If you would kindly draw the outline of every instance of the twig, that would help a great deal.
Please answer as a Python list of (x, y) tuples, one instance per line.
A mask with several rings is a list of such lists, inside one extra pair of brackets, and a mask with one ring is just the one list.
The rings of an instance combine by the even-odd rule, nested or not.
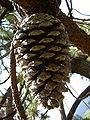
[(10, 77), (10, 76), (2, 82), (1, 81), (0, 85), (5, 83)]
[(74, 20), (75, 23), (80, 24), (89, 25), (90, 27), (90, 23), (83, 22), (75, 21)]
[(45, 110), (47, 111), (43, 114), (42, 115), (40, 120), (42, 120), (43, 119), (46, 114), (47, 116), (48, 110)]
[(80, 14), (86, 16), (90, 16), (90, 15), (84, 14), (77, 10), (78, 9), (72, 9), (78, 12)]
[(90, 21), (90, 19), (85, 19), (77, 18), (73, 17), (73, 19), (75, 19), (83, 21)]
[[(65, 0), (66, 1), (66, 5), (67, 5), (68, 11), (69, 11), (70, 17), (71, 19), (74, 17), (72, 16), (72, 8), (71, 9), (67, 0)], [(71, 3), (71, 7), (72, 7), (72, 3)], [(70, 1), (71, 2), (71, 1)]]
[(27, 117), (25, 113), (24, 108), (22, 105), (22, 103), (20, 99), (19, 90), (18, 92), (17, 82), (16, 69), (16, 63), (14, 51), (13, 45), (12, 47), (10, 57), (11, 57), (10, 61), (11, 60), (10, 66), (11, 64), (11, 81), (12, 91), (15, 103), (18, 110), (19, 114), (21, 118), (21, 119), (26, 120), (27, 120)]
[(4, 65), (3, 59), (1, 59), (1, 63), (7, 72), (9, 73), (9, 72), (8, 68)]

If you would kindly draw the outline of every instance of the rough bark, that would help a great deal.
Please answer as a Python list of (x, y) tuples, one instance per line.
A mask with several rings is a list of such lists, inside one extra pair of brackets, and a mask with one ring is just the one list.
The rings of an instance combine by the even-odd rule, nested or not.
[(59, 7), (60, 1), (58, 0), (13, 0), (13, 1), (23, 8), (26, 13), (30, 15), (30, 14), (34, 13), (38, 13), (42, 12), (54, 15), (54, 17), (59, 9)]
[(0, 0), (0, 5), (5, 8), (9, 11), (13, 11), (14, 9), (14, 8), (12, 4), (9, 0)]
[(27, 117), (25, 113), (24, 108), (22, 105), (21, 99), (20, 98), (18, 89), (17, 85), (17, 81), (16, 70), (16, 64), (14, 51), (13, 46), (11, 52), (10, 58), (11, 56), (10, 66), (11, 64), (11, 80), (12, 92), (16, 106), (18, 110), (19, 114), (21, 118), (21, 119), (26, 120), (27, 120)]
[(89, 56), (90, 54), (90, 36), (86, 34), (83, 30), (81, 30), (75, 22), (68, 17), (61, 11), (60, 11), (57, 17), (60, 19), (65, 26), (66, 27), (66, 31), (67, 31), (69, 36), (69, 40), (76, 46), (83, 51), (83, 52), (88, 54)]
[(71, 67), (72, 73), (77, 73), (90, 79), (90, 61), (85, 60), (87, 59), (87, 56), (85, 55), (81, 56), (79, 56), (72, 59), (71, 63)]

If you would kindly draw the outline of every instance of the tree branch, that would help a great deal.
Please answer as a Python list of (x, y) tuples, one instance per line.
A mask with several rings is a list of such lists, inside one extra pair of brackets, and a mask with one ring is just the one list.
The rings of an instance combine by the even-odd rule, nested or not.
[(76, 46), (83, 51), (83, 52), (88, 54), (89, 56), (90, 54), (90, 38), (84, 31), (80, 29), (76, 23), (68, 17), (61, 11), (60, 11), (57, 17), (58, 17), (65, 26), (66, 27), (66, 31), (67, 31), (69, 36), (69, 40)]
[(10, 62), (11, 68), (11, 81), (12, 91), (15, 103), (18, 110), (19, 114), (21, 118), (22, 119), (27, 120), (27, 117), (25, 113), (24, 108), (22, 105), (22, 103), (20, 99), (19, 93), (17, 85), (17, 81), (16, 70), (16, 63), (14, 51), (14, 49), (12, 46), (11, 53), (11, 64)]
[(68, 115), (67, 114), (66, 120), (72, 120), (74, 114), (78, 106), (82, 100), (86, 97), (88, 97), (88, 93), (90, 93), (90, 84), (79, 96), (74, 103), (71, 108)]
[(11, 11), (11, 13), (14, 9), (13, 5), (12, 4), (9, 0), (0, 0), (0, 5), (5, 8), (9, 11)]
[(60, 0), (13, 0), (14, 2), (23, 8), (25, 12), (29, 15), (34, 13), (38, 13), (42, 12), (54, 15), (54, 17), (57, 13), (59, 9), (59, 6), (61, 2)]
[(66, 118), (66, 116), (63, 103), (62, 101), (60, 104), (60, 110), (59, 110), (61, 114), (61, 120), (65, 120)]
[(86, 60), (87, 58), (87, 56), (85, 55), (81, 55), (83, 56), (78, 56), (72, 59), (71, 64), (71, 69), (72, 73), (77, 73), (90, 79), (90, 62)]

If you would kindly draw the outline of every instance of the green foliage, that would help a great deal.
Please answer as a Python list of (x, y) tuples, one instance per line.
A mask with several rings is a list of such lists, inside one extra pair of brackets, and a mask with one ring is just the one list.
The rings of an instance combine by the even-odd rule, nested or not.
[(28, 100), (29, 105), (28, 110), (29, 111), (27, 111), (29, 116), (31, 120), (35, 119), (39, 114), (38, 105), (40, 104), (38, 102), (33, 95), (29, 94), (28, 97), (29, 102)]
[(90, 120), (90, 110), (88, 110), (84, 113), (83, 118), (89, 120)]
[(90, 101), (88, 103), (90, 106)]
[(83, 24), (79, 24), (79, 27), (83, 30), (88, 34), (90, 34), (90, 25)]
[(81, 50), (80, 50), (76, 47), (71, 46), (70, 49), (70, 54), (72, 58), (75, 57), (76, 57), (81, 54), (82, 54)]
[(20, 71), (18, 74), (18, 81), (22, 86), (24, 81), (23, 75), (22, 71), (21, 73)]

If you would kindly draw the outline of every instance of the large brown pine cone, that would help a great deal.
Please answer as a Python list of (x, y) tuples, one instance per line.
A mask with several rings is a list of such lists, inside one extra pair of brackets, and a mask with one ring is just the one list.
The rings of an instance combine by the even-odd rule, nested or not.
[(34, 14), (27, 18), (21, 23), (20, 28), (16, 33), (14, 37), (13, 43), (17, 57), (17, 60), (20, 64), (21, 62), (22, 70), (26, 71), (25, 72), (25, 78), (31, 85), (31, 87), (34, 93), (38, 96), (42, 103), (44, 107), (46, 107), (49, 109), (56, 107), (59, 107), (59, 103), (64, 99), (62, 92), (66, 92), (68, 90), (66, 86), (66, 83), (69, 82), (69, 78), (68, 75), (70, 71), (70, 63), (69, 50), (68, 45), (69, 47), (68, 40), (68, 36), (65, 30), (64, 26), (60, 21), (60, 20), (50, 15), (43, 13), (36, 13), (38, 14)]

